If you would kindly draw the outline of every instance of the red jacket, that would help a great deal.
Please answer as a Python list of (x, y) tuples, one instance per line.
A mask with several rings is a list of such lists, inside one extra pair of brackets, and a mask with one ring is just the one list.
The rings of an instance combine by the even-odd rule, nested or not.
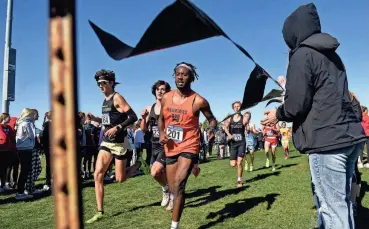
[(369, 117), (368, 115), (363, 113), (362, 118), (362, 123), (361, 123), (363, 128), (365, 132), (365, 135), (368, 136), (369, 136)]
[[(0, 151), (14, 151), (16, 150), (15, 137), (15, 131), (8, 125), (6, 128), (4, 125), (0, 124)], [(4, 141), (5, 139), (5, 143)]]
[(15, 125), (18, 118), (14, 117), (11, 117), (10, 121), (8, 125), (14, 130), (15, 129)]

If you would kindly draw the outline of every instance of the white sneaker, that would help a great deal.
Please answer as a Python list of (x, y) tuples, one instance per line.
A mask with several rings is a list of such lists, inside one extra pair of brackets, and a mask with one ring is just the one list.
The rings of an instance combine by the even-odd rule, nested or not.
[(168, 211), (172, 211), (173, 209), (173, 200), (174, 199), (170, 198), (168, 205), (166, 209)]
[(43, 187), (43, 191), (49, 191), (50, 190), (50, 186), (45, 184)]
[(33, 198), (33, 196), (32, 195), (24, 194), (16, 194), (15, 199), (18, 200), (24, 200)]
[(272, 171), (275, 171), (276, 170), (274, 165), (273, 167), (272, 165)]
[(364, 167), (362, 163), (358, 163), (357, 165), (359, 169), (360, 167), (360, 169)]
[(161, 206), (163, 207), (168, 205), (170, 198), (170, 193), (168, 192), (163, 192)]

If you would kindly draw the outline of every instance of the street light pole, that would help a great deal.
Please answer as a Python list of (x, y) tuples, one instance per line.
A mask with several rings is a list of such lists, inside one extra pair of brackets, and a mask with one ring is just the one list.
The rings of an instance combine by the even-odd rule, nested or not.
[(9, 73), (12, 69), (9, 69), (9, 58), (11, 46), (11, 42), (12, 24), (13, 4), (13, 0), (8, 0), (7, 12), (6, 27), (5, 40), (4, 59), (4, 63), (3, 84), (3, 96), (2, 111), (5, 113), (9, 113), (8, 88), (8, 79)]

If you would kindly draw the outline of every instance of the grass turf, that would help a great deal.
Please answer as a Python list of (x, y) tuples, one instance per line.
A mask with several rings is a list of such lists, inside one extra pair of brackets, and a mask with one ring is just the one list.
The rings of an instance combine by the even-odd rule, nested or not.
[[(216, 160), (212, 157), (209, 163), (200, 164), (201, 174), (196, 178), (191, 175), (188, 182), (186, 192), (187, 197), (184, 212), (179, 226), (184, 229), (205, 228), (251, 228), (255, 229), (284, 228), (311, 228), (317, 224), (314, 215), (307, 156), (293, 151), (289, 160), (284, 161), (282, 151), (278, 147), (277, 158), (277, 170), (273, 173), (270, 168), (265, 168), (265, 157), (263, 152), (256, 152), (254, 172), (244, 172), (243, 178), (246, 182), (243, 188), (235, 188), (236, 180), (236, 168), (229, 168), (229, 160)], [(106, 184), (105, 189), (105, 218), (101, 221), (91, 225), (86, 225), (85, 228), (133, 228), (169, 228), (171, 221), (171, 213), (166, 211), (164, 207), (160, 207), (161, 195), (161, 188), (149, 175), (145, 175), (129, 179), (125, 184)], [(53, 201), (50, 195), (40, 196), (30, 201), (16, 201), (13, 194), (0, 194), (0, 228), (28, 228), (47, 229), (54, 228)], [(369, 170), (362, 169), (362, 204), (357, 221), (357, 228), (366, 228), (365, 217), (369, 217), (369, 194), (364, 195), (369, 191)], [(91, 181), (83, 184), (84, 221), (93, 216), (96, 210), (94, 189)], [(44, 172), (37, 183), (40, 188), (44, 179)]]

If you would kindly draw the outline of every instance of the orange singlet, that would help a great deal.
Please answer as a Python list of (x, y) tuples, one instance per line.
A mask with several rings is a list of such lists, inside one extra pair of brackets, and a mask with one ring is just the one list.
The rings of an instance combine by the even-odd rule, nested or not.
[(171, 90), (173, 91), (168, 92), (169, 99), (163, 108), (164, 126), (164, 130), (167, 134), (169, 139), (168, 143), (164, 145), (165, 153), (167, 157), (175, 156), (183, 152), (197, 154), (199, 153), (200, 140), (199, 121), (199, 116), (195, 116), (193, 113), (193, 104), (196, 97), (198, 93), (192, 92), (191, 94), (185, 101), (183, 104), (179, 105), (173, 103), (173, 97), (176, 90)]

